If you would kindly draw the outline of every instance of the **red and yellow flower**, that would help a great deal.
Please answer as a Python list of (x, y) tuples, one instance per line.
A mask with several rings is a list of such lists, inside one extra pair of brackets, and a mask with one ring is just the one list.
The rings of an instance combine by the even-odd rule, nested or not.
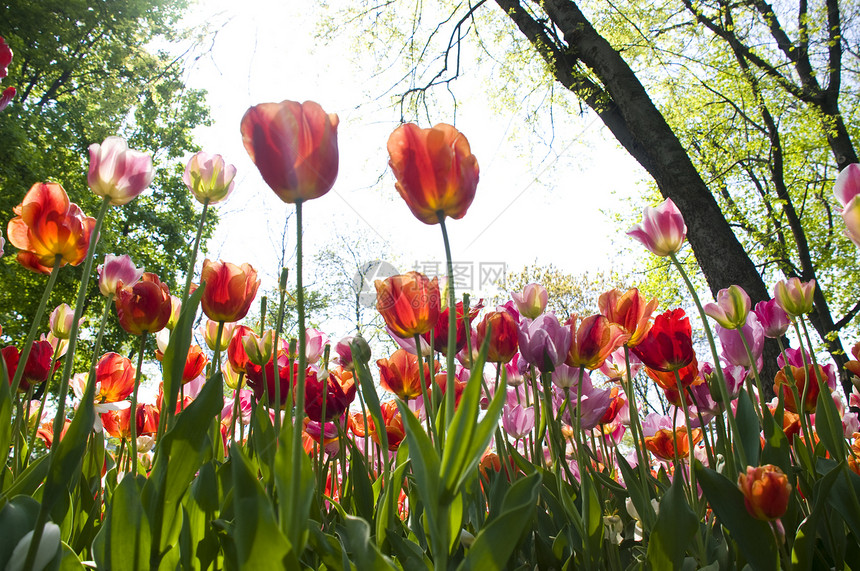
[(780, 468), (774, 465), (770, 464), (758, 467), (748, 466), (746, 473), (740, 473), (738, 480), (738, 485), (744, 496), (745, 505), (749, 513), (757, 519), (768, 521), (777, 519), (783, 516), (787, 510), (792, 488), (787, 476)]
[(8, 222), (7, 233), (10, 241), (19, 251), (17, 258), (21, 265), (33, 271), (46, 274), (50, 273), (60, 255), (60, 266), (65, 264), (78, 265), (84, 260), (89, 246), (90, 237), (96, 222), (94, 218), (85, 216), (78, 205), (70, 202), (66, 192), (59, 183), (35, 183), (25, 196), (21, 204), (12, 210), (17, 216)]
[(377, 280), (375, 284), (377, 295), (377, 309), (393, 333), (398, 336), (408, 339), (428, 332), (436, 325), (440, 312), (441, 298), (437, 278), (430, 279), (421, 273), (415, 271), (400, 275), (392, 276), (384, 280)]
[(156, 333), (165, 327), (170, 317), (172, 304), (168, 287), (153, 273), (144, 273), (140, 281), (133, 286), (118, 288), (115, 302), (120, 325), (128, 332), (135, 335), (140, 335), (144, 333)]
[[(378, 359), (377, 364), (380, 371), (380, 383), (383, 388), (395, 394), (403, 400), (413, 399), (422, 394), (421, 383), (418, 368), (418, 360), (417, 356), (402, 349), (398, 349), (387, 359)], [(428, 362), (423, 363), (424, 388), (430, 386), (432, 377), (439, 372), (441, 365), (435, 360), (431, 366)]]

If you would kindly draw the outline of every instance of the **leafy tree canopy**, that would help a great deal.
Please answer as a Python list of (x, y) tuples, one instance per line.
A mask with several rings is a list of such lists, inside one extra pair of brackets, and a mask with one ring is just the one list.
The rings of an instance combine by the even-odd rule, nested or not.
[[(183, 82), (183, 61), (154, 46), (167, 46), (179, 38), (178, 21), (188, 5), (185, 0), (11, 0), (0, 7), (1, 33), (15, 54), (4, 84), (16, 86), (18, 95), (0, 117), (0, 217), (5, 223), (14, 216), (12, 210), (34, 183), (51, 179), (62, 184), (70, 196), (88, 215), (94, 215), (101, 199), (89, 191), (86, 179), (89, 144), (102, 142), (109, 135), (119, 135), (127, 139), (131, 148), (152, 154), (157, 174), (150, 188), (126, 206), (109, 208), (96, 255), (99, 264), (106, 253), (129, 254), (136, 265), (157, 274), (175, 292), (181, 285), (200, 215), (193, 199), (182, 182), (183, 158), (198, 150), (192, 139), (193, 128), (211, 123), (203, 91), (186, 88)], [(0, 308), (5, 343), (18, 343), (28, 329), (46, 279), (19, 267), (12, 252), (8, 251), (0, 261)], [(81, 268), (62, 268), (48, 310), (63, 302), (73, 305)], [(103, 304), (93, 279), (85, 318), (95, 327)], [(106, 350), (118, 350), (126, 338), (113, 318), (104, 345)], [(210, 235), (218, 219), (210, 212), (204, 230), (204, 239)], [(78, 353), (82, 361), (89, 359), (86, 350)]]

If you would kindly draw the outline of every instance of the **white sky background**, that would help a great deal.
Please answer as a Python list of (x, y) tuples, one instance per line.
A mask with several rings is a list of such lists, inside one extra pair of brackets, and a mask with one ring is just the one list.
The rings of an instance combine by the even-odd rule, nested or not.
[[(404, 273), (416, 263), (445, 260), (439, 225), (427, 226), (415, 219), (397, 194), (387, 162), (386, 141), (399, 122), (399, 109), (387, 108), (389, 100), (384, 94), (392, 85), (359, 74), (342, 56), (350, 47), (345, 38), (324, 46), (313, 36), (320, 18), (313, 2), (262, 0), (202, 0), (191, 10), (188, 25), (207, 22), (220, 28), (210, 51), (197, 60), (185, 81), (190, 87), (206, 89), (214, 125), (196, 130), (196, 140), (206, 151), (221, 154), (238, 168), (235, 191), (225, 203), (216, 205), (222, 220), (208, 247), (209, 258), (254, 265), (263, 280), (263, 289), (276, 286), (281, 237), (285, 218), (295, 207), (282, 203), (265, 184), (244, 149), (239, 130), (241, 117), (252, 104), (288, 99), (318, 101), (327, 112), (339, 114), (340, 171), (332, 192), (304, 205), (306, 284), (312, 276), (312, 255), (333, 242), (333, 232), (356, 234), (363, 231), (387, 243), (397, 255), (396, 266)], [(463, 220), (447, 222), (454, 260), (475, 265), (484, 262), (506, 262), (510, 272), (532, 263), (552, 264), (569, 273), (612, 269), (621, 270), (616, 251), (631, 244), (605, 213), (629, 206), (621, 198), (640, 190), (644, 172), (614, 140), (592, 113), (565, 122), (564, 139), (557, 133), (554, 156), (543, 146), (530, 158), (523, 150), (528, 141), (510, 139), (514, 121), (487, 108), (486, 86), (463, 76), (453, 84), (459, 101), (455, 127), (465, 134), (480, 165), (480, 179), (475, 200)], [(288, 227), (287, 265), (294, 274), (295, 225)], [(344, 333), (334, 324), (326, 331), (335, 338)], [(453, 117), (434, 115), (434, 122), (452, 122)]]

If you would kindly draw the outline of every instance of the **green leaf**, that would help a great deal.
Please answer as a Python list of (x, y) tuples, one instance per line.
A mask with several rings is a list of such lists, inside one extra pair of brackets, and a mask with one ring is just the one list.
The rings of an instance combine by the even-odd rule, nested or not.
[(433, 445), (428, 436), (424, 431), (419, 421), (405, 403), (398, 399), (397, 404), (405, 426), (406, 438), (408, 442), (412, 469), (417, 485), (418, 492), (425, 505), (425, 512), (431, 535), (432, 550), (434, 558), (438, 559), (446, 557), (449, 541), (447, 537), (448, 522), (442, 520), (444, 505), (441, 497), (440, 482), (440, 460)]
[[(292, 423), (286, 422), (281, 432), (280, 443), (275, 456), (275, 484), (280, 500), (279, 506), (281, 529), (287, 538), (294, 538), (294, 548), (297, 558), (302, 553), (308, 538), (308, 527), (313, 524), (309, 521), (310, 509), (315, 497), (315, 481), (313, 469), (309, 456), (302, 450), (299, 451), (301, 468), (299, 488), (299, 495), (296, 499), (290, 497), (293, 476), (292, 469)], [(288, 528), (293, 521), (300, 521), (303, 528), (294, 530)], [(297, 510), (301, 515), (299, 519), (291, 515)]]
[(143, 509), (140, 495), (145, 481), (144, 477), (127, 474), (115, 489), (106, 519), (99, 532), (99, 549), (94, 550), (94, 558), (99, 568), (114, 569), (120, 571), (149, 569), (150, 563), (151, 538), (149, 521)]
[(736, 418), (740, 435), (740, 440), (746, 455), (748, 465), (757, 466), (760, 454), (761, 432), (761, 427), (753, 405), (748, 393), (741, 389), (738, 399), (736, 414)]
[(0, 527), (3, 531), (0, 535), (0, 567), (5, 568), (17, 544), (27, 533), (35, 528), (40, 506), (36, 500), (27, 496), (16, 496), (4, 505), (0, 511)]
[(839, 468), (833, 468), (814, 484), (812, 509), (809, 514), (800, 525), (797, 531), (791, 553), (793, 568), (797, 570), (812, 569), (816, 537), (821, 519), (828, 502), (830, 491), (840, 474)]
[(392, 570), (397, 569), (387, 557), (383, 556), (370, 537), (370, 525), (363, 519), (347, 515), (343, 526), (339, 532), (341, 539), (350, 555), (350, 560), (355, 563), (357, 569), (366, 570)]
[[(373, 419), (375, 427), (385, 427), (379, 399), (371, 372), (366, 361), (359, 359), (354, 359), (355, 372), (359, 380), (360, 389), (365, 400), (366, 405)], [(387, 432), (384, 430), (378, 430), (382, 450), (388, 450), (388, 445)], [(354, 341), (351, 345), (351, 350), (353, 355), (357, 355), (361, 352)]]
[(173, 524), (180, 522), (181, 508), (180, 501), (209, 453), (211, 445), (208, 432), (211, 420), (220, 412), (223, 405), (223, 398), (221, 373), (219, 372), (208, 380), (194, 401), (179, 414), (173, 427), (163, 435), (154, 465), (142, 492), (144, 505), (152, 527), (154, 539), (152, 547), (162, 554), (180, 530), (179, 526)]
[(168, 346), (165, 351), (162, 359), (164, 408), (169, 412), (169, 419), (173, 417), (182, 383), (182, 378), (193, 336), (193, 328), (199, 303), (206, 285), (204, 282), (188, 298), (182, 305), (179, 317), (170, 336)]
[(5, 454), (9, 450), (11, 445), (12, 423), (11, 419), (12, 411), (12, 400), (5, 359), (0, 359), (0, 451), (4, 452), (3, 459), (7, 458)]
[(686, 498), (681, 474), (677, 472), (672, 484), (661, 500), (656, 523), (649, 539), (647, 555), (650, 565), (655, 569), (679, 569), (682, 565), (687, 548), (698, 529), (698, 519), (690, 507)]
[[(29, 464), (27, 468), (21, 473), (3, 493), (3, 497), (14, 497), (18, 495), (32, 495), (43, 482), (48, 471), (49, 465), (48, 456), (46, 455), (38, 458)], [(11, 479), (11, 474), (7, 474), (6, 477)]]
[(535, 512), (542, 479), (540, 473), (536, 472), (516, 481), (505, 494), (500, 514), (482, 528), (458, 569), (462, 570), (503, 569), (520, 542), (526, 530), (530, 525)]
[(743, 495), (737, 485), (724, 476), (703, 466), (696, 460), (695, 467), (698, 482), (704, 492), (715, 515), (730, 532), (732, 538), (737, 544), (742, 554), (755, 570), (777, 569), (778, 555), (773, 533), (768, 523), (752, 517), (746, 509)]
[(815, 425), (816, 432), (823, 444), (833, 458), (840, 460), (845, 457), (845, 442), (841, 417), (829, 392), (821, 391), (818, 397), (818, 401), (816, 406)]
[(860, 477), (848, 468), (844, 461), (837, 466), (832, 471), (838, 471), (839, 477), (837, 477), (831, 489), (831, 493), (826, 496), (831, 507), (839, 513), (851, 530), (855, 537), (860, 537), (860, 505), (858, 505), (858, 497), (860, 497)]
[(234, 482), (233, 497), (235, 520), (232, 533), (239, 565), (243, 569), (252, 569), (266, 570), (274, 568), (298, 568), (298, 561), (289, 542), (278, 526), (271, 502), (251, 468), (247, 458), (240, 448), (233, 444), (230, 453)]

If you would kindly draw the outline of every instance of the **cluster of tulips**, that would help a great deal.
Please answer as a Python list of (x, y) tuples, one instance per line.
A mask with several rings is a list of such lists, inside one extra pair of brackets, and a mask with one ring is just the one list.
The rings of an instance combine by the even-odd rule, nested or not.
[[(635, 290), (605, 292), (598, 300), (599, 313), (558, 321), (540, 284), (530, 284), (494, 310), (455, 295), (446, 220), (464, 217), (476, 192), (479, 169), (466, 138), (452, 126), (401, 125), (389, 137), (388, 150), (398, 193), (421, 223), (441, 225), (449, 284), (413, 271), (376, 282), (377, 307), (398, 350), (376, 361), (361, 336), (331, 342), (324, 332), (305, 327), (302, 257), (302, 203), (323, 196), (334, 186), (338, 171), (337, 118), (312, 102), (283, 101), (249, 108), (240, 125), (245, 146), (265, 181), (285, 203), (295, 204), (297, 228), (297, 337), (283, 339), (287, 271), (282, 271), (279, 303), (269, 317), (264, 302), (258, 323), (243, 323), (261, 284), (253, 267), (206, 259), (195, 281), (198, 232), (182, 294), (173, 296), (159, 277), (135, 266), (128, 256), (106, 255), (97, 272), (104, 309), (89, 371), (72, 370), (82, 313), (105, 211), (135, 199), (154, 178), (151, 159), (115, 136), (90, 147), (89, 187), (104, 200), (97, 217), (86, 217), (58, 183), (37, 183), (26, 194), (6, 232), (22, 266), (50, 277), (28, 339), (2, 350), (5, 382), (0, 383), (0, 441), (7, 465), (0, 477), (0, 524), (13, 532), (0, 540), (0, 563), (13, 570), (89, 565), (107, 569), (276, 567), (383, 568), (627, 567), (631, 566), (753, 568), (840, 566), (860, 548), (859, 418), (847, 407), (860, 405), (857, 388), (846, 404), (836, 391), (838, 370), (818, 360), (803, 317), (811, 310), (814, 284), (787, 279), (774, 285), (774, 299), (756, 304), (735, 285), (704, 306), (690, 287), (711, 348), (711, 363), (697, 357), (690, 322), (682, 308), (655, 314), (659, 303)], [(645, 213), (629, 235), (676, 266), (687, 235), (683, 218), (670, 199)], [(183, 180), (205, 210), (231, 196), (236, 169), (219, 155), (199, 153), (189, 160)], [(37, 341), (54, 278), (65, 264), (84, 265), (77, 303), (56, 307)], [(128, 357), (99, 351), (104, 323), (113, 310), (124, 330), (140, 338), (136, 367)], [(783, 349), (775, 379), (761, 378), (763, 338), (784, 339), (790, 327), (800, 347)], [(642, 372), (669, 407), (646, 415), (633, 386), (643, 382)], [(138, 399), (145, 358), (161, 362), (155, 399)], [(837, 180), (837, 196), (847, 204), (860, 192), (860, 170), (851, 168)], [(46, 405), (59, 365), (57, 410), (50, 420)], [(157, 354), (147, 355), (147, 336), (156, 337)], [(74, 415), (66, 412), (69, 387), (74, 392)], [(849, 371), (860, 374), (860, 347)], [(195, 335), (198, 307), (207, 319)]]

